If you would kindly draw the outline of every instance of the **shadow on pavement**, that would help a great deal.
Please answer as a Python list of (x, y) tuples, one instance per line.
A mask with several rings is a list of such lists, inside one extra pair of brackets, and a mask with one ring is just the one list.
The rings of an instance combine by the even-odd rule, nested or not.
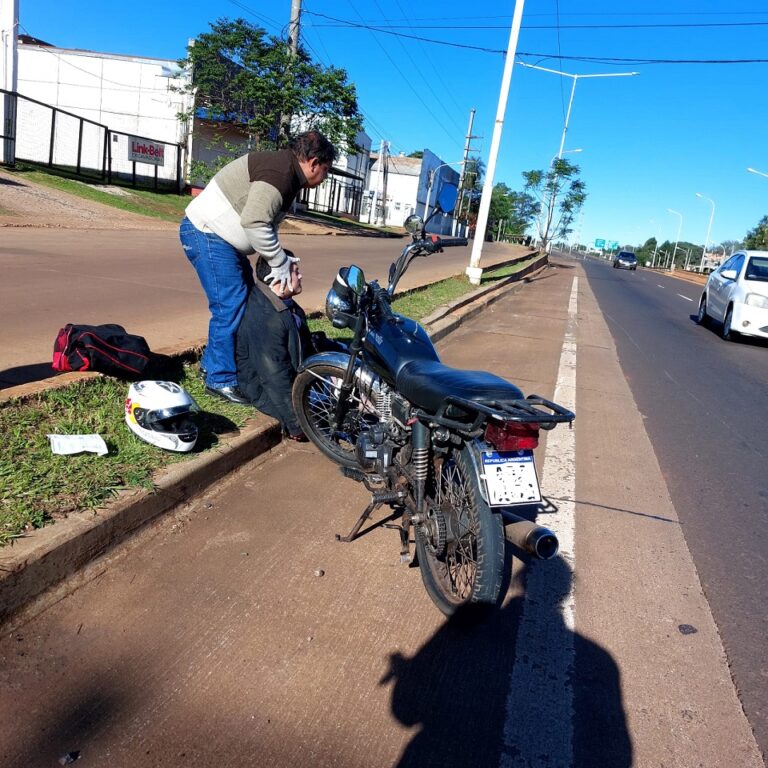
[(10, 368), (0, 371), (0, 389), (3, 389), (29, 383), (39, 381), (56, 376), (56, 372), (52, 367), (50, 362), (32, 364)]
[[(390, 671), (381, 681), (382, 686), (394, 680), (391, 703), (392, 713), (404, 726), (420, 728), (397, 763), (398, 768), (442, 766), (567, 766), (577, 768), (623, 768), (632, 765), (632, 748), (623, 707), (619, 670), (609, 653), (595, 643), (566, 628), (558, 605), (527, 602), (524, 609), (540, 611), (533, 626), (545, 629), (539, 637), (526, 637), (526, 648), (538, 648), (536, 659), (514, 657), (521, 626), (522, 599), (517, 597), (479, 623), (469, 622), (463, 614), (454, 616), (410, 659), (398, 653), (390, 655)], [(573, 574), (562, 557), (535, 566), (545, 568), (549, 587), (559, 595), (567, 596)], [(517, 660), (530, 671), (531, 685), (525, 685), (525, 673), (512, 675)], [(566, 710), (572, 715), (557, 719), (557, 713)], [(558, 635), (570, 642), (556, 643)], [(570, 645), (574, 651), (561, 651)]]

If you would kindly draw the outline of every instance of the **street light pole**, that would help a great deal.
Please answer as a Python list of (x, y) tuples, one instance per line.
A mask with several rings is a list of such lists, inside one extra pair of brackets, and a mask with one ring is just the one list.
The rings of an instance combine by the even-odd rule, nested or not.
[(667, 211), (676, 215), (679, 217), (679, 224), (678, 229), (677, 236), (670, 263), (670, 272), (674, 271), (675, 267), (675, 258), (678, 245), (680, 239), (683, 221), (682, 214), (677, 211), (668, 208)]
[[(560, 159), (563, 154), (570, 117), (575, 94), (576, 84), (579, 79), (605, 77), (612, 77), (635, 76), (639, 74), (638, 72), (607, 73), (585, 74), (574, 74), (560, 71), (522, 62), (518, 62), (521, 66), (555, 74), (565, 77), (570, 77), (573, 82), (568, 106), (561, 136), (561, 140), (559, 150), (555, 158)], [(549, 248), (549, 224), (551, 223), (552, 213), (554, 206), (554, 194), (547, 207), (547, 231), (543, 233), (547, 249)]]
[(762, 176), (768, 178), (768, 174), (757, 170), (753, 168), (749, 167), (746, 170), (751, 173)]
[(514, 9), (501, 85), (499, 98), (486, 171), (470, 259), (470, 264), (465, 270), (471, 284), (480, 285), (482, 270), (480, 262), (490, 206), (494, 177), (510, 86), (524, 8), (524, 0), (516, 0)]
[(573, 82), (567, 111), (561, 137), (560, 148), (557, 157), (562, 157), (573, 102), (578, 79), (605, 77), (612, 77), (635, 76), (639, 74), (638, 72), (607, 73), (587, 74), (576, 74), (568, 73), (522, 62), (518, 62), (521, 66), (572, 78)]
[(700, 270), (703, 271), (704, 263), (707, 247), (708, 247), (712, 224), (715, 212), (715, 204), (713, 200), (697, 192), (696, 196), (707, 201), (711, 204), (712, 208), (708, 226), (707, 233), (702, 254), (702, 259), (700, 265)]

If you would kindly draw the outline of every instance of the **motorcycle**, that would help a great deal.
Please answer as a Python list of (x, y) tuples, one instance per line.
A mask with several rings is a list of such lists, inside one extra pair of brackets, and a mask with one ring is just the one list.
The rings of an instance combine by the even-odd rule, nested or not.
[(322, 352), (307, 358), (300, 367), (292, 389), (293, 405), (304, 433), (325, 456), (339, 465), (344, 476), (364, 484), (372, 497), (347, 536), (336, 535), (341, 542), (352, 542), (376, 509), (384, 504), (399, 514), (400, 522), (383, 524), (400, 532), (401, 562), (412, 562), (412, 537), (424, 586), (436, 606), (448, 617), (464, 606), (498, 604), (503, 580), (506, 536), (519, 547), (542, 560), (556, 556), (558, 543), (555, 533), (512, 512), (512, 507), (542, 503), (533, 454), (541, 429), (548, 430), (576, 418), (572, 412), (538, 395), (525, 396), (517, 386), (488, 372), (454, 369), (442, 363), (427, 333), (417, 322), (394, 312), (391, 305), (398, 282), (414, 259), (442, 252), (445, 247), (467, 246), (468, 240), (426, 234), (426, 224), (437, 214), (453, 211), (457, 187), (445, 185), (427, 222), (412, 214), (404, 224), (412, 239), (389, 269), (387, 288), (366, 279), (358, 265), (341, 268), (326, 299), (326, 313), (335, 328), (351, 330), (353, 337), (344, 351)]

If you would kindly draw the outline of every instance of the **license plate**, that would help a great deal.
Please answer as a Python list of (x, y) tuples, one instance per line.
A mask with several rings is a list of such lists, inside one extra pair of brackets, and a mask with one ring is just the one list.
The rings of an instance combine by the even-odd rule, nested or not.
[(541, 502), (541, 495), (534, 462), (533, 452), (529, 450), (503, 452), (482, 451), (483, 474), (490, 506), (506, 506)]

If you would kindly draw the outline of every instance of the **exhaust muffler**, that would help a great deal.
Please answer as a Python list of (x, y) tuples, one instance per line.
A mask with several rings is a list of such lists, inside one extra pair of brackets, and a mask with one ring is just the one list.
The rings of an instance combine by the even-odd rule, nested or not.
[(558, 553), (559, 543), (555, 533), (546, 528), (526, 519), (505, 511), (503, 516), (506, 538), (512, 543), (528, 553), (542, 560), (548, 560), (552, 558)]

